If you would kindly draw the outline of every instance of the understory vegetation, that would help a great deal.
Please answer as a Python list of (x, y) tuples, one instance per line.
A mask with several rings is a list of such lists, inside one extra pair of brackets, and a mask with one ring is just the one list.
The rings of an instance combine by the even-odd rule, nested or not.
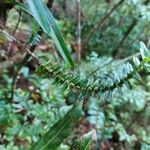
[(104, 150), (150, 150), (150, 49), (150, 0), (64, 0), (1, 0), (0, 3), (0, 150)]

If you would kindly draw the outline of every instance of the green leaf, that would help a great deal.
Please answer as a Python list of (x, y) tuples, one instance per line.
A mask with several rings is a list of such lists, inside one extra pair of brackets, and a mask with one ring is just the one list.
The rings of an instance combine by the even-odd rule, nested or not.
[(20, 72), (20, 74), (21, 72), (25, 79), (26, 77), (26, 80), (29, 76), (29, 68), (27, 67), (23, 67)]
[(32, 14), (28, 6), (27, 5), (22, 3), (16, 2), (15, 8), (18, 10), (21, 9), (25, 11), (31, 15), (32, 15)]
[(140, 65), (140, 61), (137, 57), (133, 57), (133, 61), (136, 67), (138, 67)]
[(79, 140), (76, 142), (74, 147), (79, 150), (90, 150), (90, 144), (92, 143), (90, 138), (84, 138), (83, 140)]
[(82, 150), (90, 150), (90, 146), (94, 141), (94, 144), (97, 140), (97, 134), (95, 129), (93, 129), (93, 130), (85, 134), (74, 142), (73, 144), (73, 148), (75, 149)]
[(123, 95), (123, 93), (122, 88), (118, 86), (117, 88), (119, 93), (119, 95)]
[(140, 51), (142, 58), (143, 59), (149, 56), (150, 56), (150, 53), (143, 42), (141, 40), (140, 45)]
[(64, 140), (66, 138), (71, 134), (72, 130), (72, 129), (76, 124), (81, 116), (81, 108), (76, 103), (71, 110), (61, 119), (51, 127), (49, 131), (45, 133), (45, 134), (39, 141), (35, 143), (31, 149), (34, 150), (55, 150)]
[(141, 76), (137, 73), (134, 73), (133, 76), (134, 78), (141, 81), (142, 80)]
[(53, 39), (55, 43), (57, 48), (64, 59), (70, 63), (73, 68), (74, 64), (71, 56), (65, 42), (61, 33), (58, 27), (52, 14), (49, 9), (45, 6), (44, 7), (44, 8), (47, 13), (46, 12), (48, 20), (51, 25), (51, 36)]
[(45, 32), (46, 32), (49, 36), (51, 31), (50, 29), (50, 25), (48, 21), (46, 13), (44, 9), (43, 4), (41, 0), (27, 0), (27, 3), (30, 9), (32, 15), (39, 24), (44, 31)]
[(132, 85), (131, 84), (128, 80), (124, 80), (124, 84), (125, 84), (127, 88), (132, 89)]
[(4, 0), (0, 3), (9, 4), (14, 4), (15, 2), (15, 0)]
[(126, 68), (127, 74), (128, 74), (133, 71), (133, 68), (131, 64), (129, 63), (127, 63)]
[(109, 89), (107, 96), (107, 101), (108, 101), (112, 100), (113, 96), (113, 92), (110, 90)]
[(41, 0), (27, 0), (27, 2), (30, 8), (31, 12), (30, 14), (32, 15), (39, 24), (44, 31), (48, 36), (51, 36), (54, 41), (59, 52), (65, 60), (69, 62), (72, 67), (74, 67), (74, 64), (71, 56), (66, 45), (66, 44), (60, 31), (59, 28), (58, 28), (54, 18), (47, 6), (43, 4)]

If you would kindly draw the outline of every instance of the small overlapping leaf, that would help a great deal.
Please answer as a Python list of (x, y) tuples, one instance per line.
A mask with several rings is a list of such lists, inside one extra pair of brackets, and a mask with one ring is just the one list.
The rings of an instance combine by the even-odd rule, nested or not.
[(140, 45), (140, 51), (142, 58), (143, 59), (150, 56), (150, 53), (143, 42), (141, 40)]
[(140, 42), (140, 51), (142, 58), (146, 63), (144, 65), (145, 71), (146, 69), (149, 73), (150, 71), (150, 62), (148, 62), (148, 60), (150, 57), (150, 51), (148, 50), (143, 42)]
[(137, 57), (133, 57), (133, 61), (136, 67), (138, 67), (140, 65), (140, 61)]

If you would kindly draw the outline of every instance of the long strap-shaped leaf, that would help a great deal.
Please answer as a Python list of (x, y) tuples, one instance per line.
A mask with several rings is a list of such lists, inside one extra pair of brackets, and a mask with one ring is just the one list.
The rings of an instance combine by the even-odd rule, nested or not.
[(90, 150), (90, 145), (92, 142), (91, 138), (90, 137), (86, 137), (82, 139), (79, 139), (75, 142), (73, 147), (75, 148), (73, 149), (82, 150)]
[(50, 11), (47, 7), (47, 6), (43, 4), (41, 0), (27, 0), (27, 4), (29, 5), (31, 13), (30, 13), (35, 19), (47, 35), (52, 37), (55, 43), (57, 48), (64, 59), (69, 62), (72, 67), (74, 66), (74, 64), (71, 56), (66, 45), (62, 35), (57, 25), (53, 16)]
[(36, 143), (34, 145), (31, 149), (32, 150), (55, 150), (64, 140), (66, 138), (71, 134), (71, 130), (73, 127), (78, 121), (81, 115), (81, 109), (76, 103), (71, 110), (61, 119), (58, 122), (52, 126), (50, 130)]

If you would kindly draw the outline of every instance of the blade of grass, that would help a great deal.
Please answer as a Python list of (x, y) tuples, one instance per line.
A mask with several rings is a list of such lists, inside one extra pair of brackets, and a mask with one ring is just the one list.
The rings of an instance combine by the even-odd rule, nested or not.
[(69, 62), (72, 67), (74, 67), (74, 63), (72, 58), (67, 47), (62, 35), (58, 27), (52, 14), (46, 5), (43, 4), (41, 0), (27, 0), (27, 3), (30, 9), (31, 13), (30, 13), (35, 19), (41, 27), (46, 34), (50, 37), (51, 36), (54, 41), (57, 48), (59, 52), (64, 59), (64, 60)]

